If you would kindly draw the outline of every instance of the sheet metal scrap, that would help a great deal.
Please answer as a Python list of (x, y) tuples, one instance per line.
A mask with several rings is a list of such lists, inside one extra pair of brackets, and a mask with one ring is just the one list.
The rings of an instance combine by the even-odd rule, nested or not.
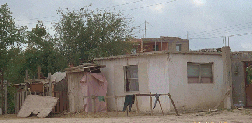
[(31, 113), (36, 114), (38, 115), (36, 116), (42, 118), (47, 116), (52, 110), (55, 106), (57, 102), (58, 98), (50, 96), (46, 96), (32, 95), (28, 95), (19, 112), (18, 111), (17, 117), (26, 117), (30, 116)]

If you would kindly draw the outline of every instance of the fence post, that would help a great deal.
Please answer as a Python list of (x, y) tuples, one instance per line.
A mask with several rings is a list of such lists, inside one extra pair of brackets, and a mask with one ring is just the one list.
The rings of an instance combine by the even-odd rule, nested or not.
[(49, 86), (49, 92), (48, 96), (52, 96), (52, 84), (51, 77), (51, 73), (48, 73)]
[(118, 116), (118, 111), (117, 100), (117, 96), (115, 96), (115, 100), (116, 108), (116, 113)]
[(139, 116), (139, 109), (138, 104), (137, 95), (135, 95), (136, 101), (137, 113)]
[(152, 100), (151, 91), (150, 94), (150, 104), (151, 116), (153, 115), (152, 104)]

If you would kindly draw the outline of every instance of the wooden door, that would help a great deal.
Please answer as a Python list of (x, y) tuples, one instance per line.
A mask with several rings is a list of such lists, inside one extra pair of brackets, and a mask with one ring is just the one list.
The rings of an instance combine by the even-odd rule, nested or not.
[(250, 106), (248, 107), (252, 106), (252, 66), (251, 62), (247, 62), (245, 66), (245, 72), (246, 70), (245, 77), (245, 86), (246, 100), (246, 106)]

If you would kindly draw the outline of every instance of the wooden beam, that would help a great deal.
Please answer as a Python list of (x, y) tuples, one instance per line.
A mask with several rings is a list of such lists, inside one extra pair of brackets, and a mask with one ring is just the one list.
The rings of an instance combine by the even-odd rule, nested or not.
[(172, 105), (173, 105), (177, 116), (181, 116), (179, 115), (174, 102), (172, 98), (171, 97), (170, 93), (168, 93), (168, 97), (170, 98)]
[(138, 104), (137, 95), (135, 95), (136, 101), (137, 112), (138, 116), (140, 111), (139, 110)]
[(117, 116), (118, 115), (118, 111), (117, 100), (117, 96), (115, 96), (115, 100), (116, 112)]
[[(152, 104), (152, 97), (151, 95), (150, 97), (150, 104), (151, 116), (153, 115)], [(151, 94), (151, 93), (150, 91), (150, 96)]]

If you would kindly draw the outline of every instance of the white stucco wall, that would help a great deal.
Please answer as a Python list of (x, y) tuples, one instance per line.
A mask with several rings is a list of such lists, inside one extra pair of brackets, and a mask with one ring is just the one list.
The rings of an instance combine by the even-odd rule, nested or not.
[[(115, 95), (119, 96), (126, 95), (141, 93), (142, 94), (157, 93), (166, 94), (169, 92), (168, 73), (167, 71), (168, 69), (167, 55), (163, 54), (164, 55), (148, 56), (143, 56), (135, 58), (127, 58), (108, 60), (96, 61), (100, 64), (105, 65), (107, 66), (101, 70), (105, 75), (108, 82), (108, 91), (107, 95)], [(123, 66), (127, 66), (128, 65), (138, 65), (139, 92), (125, 92), (124, 85), (124, 73)], [(140, 111), (147, 112), (145, 111), (150, 111), (150, 98), (148, 97), (139, 97), (137, 98), (138, 102)], [(161, 96), (160, 99), (162, 106), (163, 110), (167, 112), (168, 110), (169, 112), (170, 106), (168, 96)], [(122, 111), (124, 103), (125, 98), (118, 98), (118, 109)], [(115, 104), (114, 99), (110, 99), (109, 102), (109, 107), (111, 110), (115, 110)], [(161, 112), (161, 110), (159, 105), (159, 103), (153, 111), (156, 112)], [(136, 105), (134, 104), (132, 109), (136, 109)], [(154, 106), (155, 97), (153, 97), (153, 104)]]
[[(178, 109), (186, 110), (205, 109), (213, 108), (215, 106), (220, 102), (223, 97), (225, 93), (225, 86), (223, 82), (223, 64), (222, 57), (219, 55), (192, 55), (174, 54), (170, 54), (169, 57), (168, 65), (169, 83), (170, 81), (169, 89), (170, 87), (170, 92), (173, 98)], [(213, 62), (213, 69), (212, 67), (213, 75), (213, 83), (188, 83), (187, 76), (187, 62), (206, 63)]]
[[(108, 96), (113, 95), (121, 96), (124, 95), (140, 93), (143, 94), (150, 93), (160, 93), (165, 94), (170, 93), (178, 109), (190, 110), (191, 109), (198, 109), (214, 107), (221, 99), (225, 93), (223, 87), (224, 89), (223, 78), (223, 64), (221, 55), (206, 55), (184, 54), (178, 53), (180, 54), (162, 54), (156, 55), (142, 56), (127, 58), (121, 58), (101, 60), (97, 60), (98, 64), (106, 65), (106, 67), (101, 69), (101, 70), (105, 75), (108, 82)], [(213, 83), (205, 84), (207, 83), (201, 84), (188, 84), (187, 79), (187, 62), (208, 63), (213, 61)], [(139, 88), (140, 86), (139, 92), (125, 92), (124, 87), (124, 72), (123, 67), (128, 65), (138, 65)], [(150, 97), (138, 97), (138, 102), (140, 111), (146, 112), (150, 111)], [(168, 96), (162, 96), (160, 98), (162, 106), (165, 112), (169, 111), (173, 109), (173, 107), (170, 103)], [(118, 98), (118, 109), (122, 111), (125, 98)], [(115, 111), (115, 103), (114, 99), (110, 99), (108, 108)], [(160, 112), (159, 103), (153, 111), (156, 112)], [(135, 103), (132, 109), (136, 109)], [(153, 96), (153, 106), (155, 99)]]

